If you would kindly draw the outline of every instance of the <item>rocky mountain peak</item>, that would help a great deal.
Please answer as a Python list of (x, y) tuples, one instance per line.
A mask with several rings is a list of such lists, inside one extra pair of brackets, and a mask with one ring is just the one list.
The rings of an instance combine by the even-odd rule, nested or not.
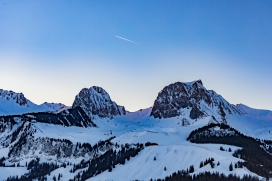
[(105, 117), (111, 118), (118, 115), (122, 115), (126, 114), (125, 108), (123, 106), (119, 106), (113, 101), (111, 99), (108, 93), (102, 88), (97, 86), (94, 86), (89, 88), (83, 88), (76, 97), (74, 102), (72, 106), (73, 108), (77, 107), (81, 107), (87, 114), (90, 118), (91, 118), (96, 115), (100, 117), (101, 118), (107, 118)]
[(6, 90), (0, 89), (0, 98), (8, 101), (10, 100), (14, 100), (15, 102), (21, 106), (28, 106), (28, 102), (27, 100), (22, 93), (16, 93), (12, 91), (8, 91)]
[(208, 116), (212, 116), (217, 120), (221, 121), (225, 121), (225, 116), (228, 114), (241, 114), (241, 112), (234, 106), (228, 103), (223, 97), (219, 95), (215, 92), (211, 90), (207, 90), (203, 85), (201, 79), (196, 81), (190, 82), (185, 83), (179, 82), (174, 83), (164, 87), (162, 91), (160, 91), (156, 99), (152, 108), (151, 115), (157, 118), (169, 118), (179, 116), (184, 114), (189, 111), (189, 115), (190, 119), (197, 119), (201, 117)]
[(11, 91), (4, 90), (0, 89), (0, 115), (12, 115), (28, 113), (35, 112), (59, 112), (63, 110), (67, 109), (70, 107), (63, 105), (65, 104), (57, 103), (48, 103), (46, 102), (40, 105), (38, 105), (32, 102), (25, 97), (23, 93), (18, 93)]
[(202, 80), (200, 79), (196, 80), (195, 79), (194, 84), (199, 84), (203, 86)]

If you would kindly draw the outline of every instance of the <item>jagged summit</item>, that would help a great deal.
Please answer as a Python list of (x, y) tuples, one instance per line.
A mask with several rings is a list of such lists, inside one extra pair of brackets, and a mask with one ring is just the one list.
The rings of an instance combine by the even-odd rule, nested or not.
[(0, 99), (10, 101), (8, 100), (13, 100), (13, 101), (21, 106), (29, 106), (28, 104), (28, 100), (26, 99), (22, 93), (16, 93), (10, 90), (9, 91), (1, 89), (0, 90)]
[(32, 102), (25, 97), (23, 93), (17, 93), (10, 90), (11, 91), (0, 89), (0, 116), (3, 115), (12, 115), (28, 113), (33, 112), (59, 112), (63, 110), (68, 109), (68, 107), (63, 104), (57, 103), (48, 103), (46, 102), (40, 105), (38, 105)]
[(196, 119), (207, 116), (212, 116), (212, 120), (213, 119), (220, 122), (225, 120), (226, 114), (242, 114), (242, 112), (234, 106), (227, 102), (223, 97), (219, 95), (214, 91), (205, 89), (201, 80), (185, 83), (177, 82), (164, 87), (162, 91), (160, 91), (155, 101), (150, 115), (156, 118), (167, 118), (179, 116), (184, 114), (189, 111), (189, 115), (190, 119)]
[(112, 118), (118, 115), (122, 115), (126, 114), (125, 108), (123, 106), (119, 106), (114, 102), (111, 99), (109, 95), (103, 88), (97, 86), (93, 86), (88, 89), (87, 88), (83, 88), (75, 98), (75, 100), (72, 106), (74, 108), (79, 106), (80, 107), (85, 111), (90, 118), (91, 118), (96, 115), (100, 117), (101, 118), (107, 118), (105, 117)]
[(185, 84), (190, 85), (195, 84), (199, 84), (203, 86), (202, 80), (200, 79), (190, 82), (182, 82)]

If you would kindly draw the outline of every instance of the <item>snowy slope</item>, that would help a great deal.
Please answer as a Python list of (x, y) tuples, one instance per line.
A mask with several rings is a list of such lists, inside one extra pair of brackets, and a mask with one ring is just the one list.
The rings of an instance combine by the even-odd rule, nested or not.
[[(115, 168), (113, 172), (106, 171), (94, 177), (89, 179), (90, 181), (103, 180), (118, 180), (122, 181), (129, 180), (148, 180), (153, 179), (164, 178), (169, 175), (180, 170), (189, 168), (191, 164), (196, 168), (196, 172), (200, 172), (211, 171), (224, 173), (229, 174), (228, 168), (231, 162), (236, 162), (240, 160), (236, 158), (232, 157), (232, 153), (228, 152), (223, 152), (223, 155), (219, 150), (220, 145), (202, 145), (200, 147), (193, 145), (170, 145), (168, 146), (151, 146), (145, 149), (137, 157), (127, 161), (125, 165), (119, 165)], [(213, 169), (208, 165), (204, 167), (199, 169), (199, 163), (204, 160), (210, 158), (214, 158), (216, 163), (220, 162), (220, 165)], [(233, 173), (240, 175), (249, 174), (250, 172), (244, 168), (236, 169)], [(237, 148), (230, 146), (232, 150), (238, 149)], [(166, 171), (164, 171), (164, 167), (166, 167)], [(157, 159), (154, 162), (154, 157)]]
[(28, 172), (26, 167), (0, 167), (0, 180), (2, 180), (6, 179), (10, 176), (14, 175), (16, 172), (16, 175), (21, 176), (26, 173)]
[(42, 104), (38, 105), (38, 106), (41, 111), (38, 112), (52, 112), (56, 113), (66, 110), (70, 108), (70, 106), (67, 106), (61, 103), (51, 103), (45, 102)]
[[(234, 163), (241, 160), (232, 156), (233, 151), (238, 147), (216, 144), (196, 144), (185, 141), (191, 131), (203, 126), (209, 123), (210, 119), (206, 117), (188, 126), (182, 126), (180, 117), (169, 118), (165, 119), (158, 119), (149, 116), (151, 109), (147, 108), (139, 111), (120, 116), (116, 116), (112, 119), (108, 118), (97, 118), (93, 121), (97, 124), (98, 128), (92, 127), (87, 128), (77, 127), (64, 127), (60, 125), (55, 125), (44, 123), (31, 123), (33, 131), (33, 137), (29, 142), (34, 145), (38, 143), (35, 147), (36, 152), (25, 152), (18, 157), (15, 155), (6, 163), (13, 163), (18, 158), (20, 165), (24, 165), (26, 161), (29, 161), (37, 156), (41, 158), (42, 161), (57, 160), (61, 162), (79, 163), (83, 159), (87, 159), (91, 156), (78, 157), (70, 156), (57, 159), (55, 156), (51, 155), (39, 146), (39, 140), (44, 140), (48, 137), (56, 139), (55, 146), (59, 145), (57, 139), (66, 139), (71, 140), (74, 146), (77, 142), (95, 144), (100, 140), (105, 140), (113, 136), (117, 137), (111, 141), (118, 144), (156, 142), (159, 146), (150, 146), (141, 151), (138, 156), (132, 158), (123, 165), (117, 165), (112, 172), (106, 171), (88, 180), (114, 180), (119, 181), (126, 180), (139, 179), (146, 180), (152, 178), (162, 178), (182, 169), (186, 169), (192, 164), (196, 169), (195, 173), (211, 171), (229, 174), (228, 167), (230, 163)], [(73, 178), (80, 170), (70, 174), (71, 165), (64, 168), (60, 168), (54, 171), (49, 178), (56, 176), (60, 173), (64, 174), (63, 180), (67, 180)], [(215, 163), (220, 162), (220, 165), (211, 170), (209, 165), (199, 169), (199, 163), (211, 157), (215, 158)], [(232, 172), (242, 176), (244, 174), (255, 174), (250, 172), (245, 168), (240, 169), (236, 169)], [(232, 153), (228, 152), (223, 152), (219, 150), (220, 146), (232, 149)], [(7, 149), (1, 148), (2, 151), (1, 156), (7, 156)], [(5, 179), (8, 175), (3, 175), (0, 179)], [(167, 171), (163, 171), (164, 167), (166, 167)], [(0, 136), (4, 137), (3, 132)], [(156, 155), (156, 161), (153, 160)]]
[(251, 108), (245, 105), (241, 104), (238, 104), (234, 106), (244, 114), (242, 115), (228, 115), (227, 118), (227, 123), (234, 128), (247, 135), (257, 138), (263, 139), (272, 140), (272, 111)]
[(251, 108), (243, 104), (237, 104), (236, 107), (243, 112), (243, 113), (248, 115), (249, 116), (250, 116), (261, 119), (272, 120), (272, 111), (268, 110), (264, 110)]
[(22, 93), (16, 93), (12, 91), (8, 91), (0, 89), (0, 115), (13, 115), (26, 113), (35, 112), (59, 112), (61, 111), (70, 108), (60, 103), (48, 103), (46, 102), (40, 105), (37, 105), (30, 101), (31, 100), (26, 99)]

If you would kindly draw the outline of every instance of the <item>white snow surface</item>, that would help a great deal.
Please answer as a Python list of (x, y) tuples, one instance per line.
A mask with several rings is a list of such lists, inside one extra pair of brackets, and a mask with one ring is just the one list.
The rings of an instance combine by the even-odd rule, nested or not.
[(21, 93), (16, 93), (12, 91), (9, 91), (0, 89), (0, 116), (5, 115), (17, 115), (26, 113), (39, 112), (54, 112), (56, 113), (67, 109), (70, 107), (63, 105), (65, 104), (57, 103), (48, 103), (46, 102), (42, 104), (38, 105), (25, 98), (23, 94)]
[(238, 104), (235, 106), (246, 114), (250, 115), (250, 116), (263, 119), (268, 120), (272, 120), (272, 111), (268, 110), (264, 110), (251, 108), (243, 104)]
[(0, 167), (0, 180), (2, 180), (0, 181), (5, 180), (10, 176), (18, 175), (19, 178), (21, 176), (28, 172), (27, 168), (25, 167)]
[[(146, 180), (164, 178), (179, 170), (186, 169), (191, 165), (194, 165), (195, 170), (194, 174), (195, 174), (207, 171), (228, 174), (232, 173), (241, 176), (248, 174), (258, 176), (245, 168), (234, 169), (231, 173), (228, 166), (232, 163), (237, 163), (240, 159), (233, 157), (232, 154), (239, 147), (217, 144), (196, 144), (185, 141), (190, 132), (209, 123), (209, 118), (207, 117), (199, 120), (188, 126), (182, 126), (179, 124), (182, 117), (178, 117), (166, 119), (155, 119), (149, 116), (151, 108), (147, 109), (143, 109), (133, 113), (129, 113), (125, 116), (115, 117), (115, 119), (109, 122), (117, 128), (113, 132), (118, 136), (112, 141), (119, 143), (144, 143), (148, 141), (158, 143), (158, 146), (150, 146), (141, 151), (138, 156), (126, 161), (125, 165), (119, 165), (114, 168), (112, 172), (106, 171), (96, 176), (89, 179), (90, 181), (103, 180), (117, 180)], [(220, 161), (220, 165), (212, 169), (210, 165), (199, 168), (200, 161), (204, 161), (209, 158), (215, 158), (215, 165)], [(224, 148), (231, 148), (232, 152), (220, 151), (219, 149), (221, 145)], [(97, 124), (104, 127), (105, 121), (99, 120)], [(245, 119), (243, 115), (236, 115), (236, 120), (239, 117)], [(235, 119), (231, 118), (233, 123)], [(166, 167), (166, 171), (164, 171), (164, 167)], [(154, 161), (154, 156), (157, 159)], [(124, 130), (121, 126), (126, 128)]]
[[(241, 159), (231, 156), (238, 147), (219, 144), (195, 144), (187, 141), (186, 139), (192, 131), (209, 123), (211, 119), (209, 116), (193, 121), (190, 125), (182, 126), (181, 122), (183, 118), (190, 119), (188, 115), (190, 109), (177, 117), (162, 119), (157, 119), (150, 117), (151, 107), (134, 112), (129, 112), (125, 115), (117, 116), (112, 119), (106, 118), (102, 119), (97, 117), (93, 120), (98, 127), (81, 128), (73, 126), (69, 127), (43, 123), (32, 123), (38, 131), (34, 135), (36, 138), (41, 137), (48, 137), (60, 139), (70, 139), (75, 145), (77, 141), (82, 143), (87, 142), (93, 145), (100, 140), (105, 140), (113, 136), (117, 137), (111, 141), (118, 144), (156, 142), (159, 146), (150, 146), (143, 149), (136, 157), (132, 158), (123, 165), (117, 165), (111, 172), (105, 171), (98, 175), (89, 179), (90, 181), (107, 180), (122, 181), (139, 179), (142, 180), (147, 180), (160, 178), (164, 178), (169, 175), (180, 170), (189, 168), (190, 165), (194, 165), (195, 170), (194, 174), (207, 171), (227, 174), (232, 173), (241, 176), (248, 174), (256, 175), (245, 168), (234, 169), (231, 173), (229, 167), (230, 163), (235, 163)], [(272, 127), (272, 120), (254, 117), (254, 115), (246, 114), (244, 115), (227, 115), (227, 122), (233, 127), (245, 134), (264, 139), (272, 139), (272, 137), (269, 131)], [(68, 166), (65, 168), (60, 168), (52, 172), (48, 178), (50, 181), (55, 174), (56, 178), (60, 172), (63, 176), (61, 180), (66, 181), (74, 177), (80, 170), (74, 173), (69, 172), (72, 166)], [(12, 169), (17, 175), (27, 173), (25, 167), (14, 168), (0, 168), (0, 172), (6, 172), (2, 176), (0, 173), (0, 180), (3, 180), (12, 174)], [(200, 161), (204, 161), (209, 158), (215, 158), (215, 168), (212, 169), (210, 165), (199, 168)], [(77, 164), (83, 159), (81, 158), (67, 158), (67, 161)], [(45, 155), (35, 152), (36, 156), (40, 157), (42, 162), (49, 160)], [(6, 156), (8, 153), (8, 149), (0, 149), (0, 156)], [(220, 151), (220, 146), (226, 149), (231, 148), (232, 152)], [(31, 155), (27, 155), (27, 158), (19, 163), (22, 164), (26, 161), (30, 161)], [(163, 170), (166, 166), (166, 171)], [(216, 165), (220, 162), (219, 166)], [(6, 171), (5, 169), (11, 169)]]
[[(239, 159), (232, 157), (232, 153), (228, 152), (223, 152), (219, 150), (220, 145), (187, 145), (186, 144), (182, 145), (152, 146), (151, 146), (144, 149), (138, 156), (126, 161), (125, 165), (119, 165), (111, 172), (106, 171), (96, 176), (87, 180), (93, 181), (104, 180), (148, 180), (153, 179), (164, 178), (179, 170), (186, 169), (193, 165), (195, 169), (195, 173), (205, 172), (206, 171), (219, 172), (227, 174), (232, 173), (228, 171), (228, 169), (231, 162), (233, 163), (239, 161)], [(210, 164), (200, 168), (199, 167), (200, 162), (210, 158), (215, 158), (215, 165), (219, 162), (221, 163), (212, 170)], [(235, 169), (233, 173), (241, 176), (245, 174), (251, 174), (245, 169)], [(238, 147), (227, 146), (234, 150)], [(166, 167), (166, 171), (164, 171), (164, 167)], [(156, 160), (153, 158), (156, 157)]]

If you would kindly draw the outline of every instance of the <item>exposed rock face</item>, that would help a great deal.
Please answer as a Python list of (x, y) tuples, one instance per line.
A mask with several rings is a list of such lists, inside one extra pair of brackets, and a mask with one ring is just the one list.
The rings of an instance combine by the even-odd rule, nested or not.
[(187, 83), (177, 82), (165, 87), (158, 95), (155, 101), (150, 115), (156, 118), (169, 118), (173, 117), (180, 116), (182, 111), (188, 109), (190, 110), (189, 118), (193, 119), (197, 119), (204, 116), (213, 116), (218, 119), (218, 117), (221, 121), (225, 121), (226, 114), (241, 114), (241, 112), (234, 106), (230, 104), (221, 96), (210, 90), (206, 90), (201, 80), (196, 81)]
[(73, 108), (77, 107), (81, 107), (91, 119), (95, 114), (101, 118), (107, 118), (105, 117), (112, 118), (118, 115), (122, 115), (126, 114), (125, 108), (123, 106), (119, 106), (114, 102), (111, 99), (108, 93), (103, 89), (100, 87), (94, 86), (88, 89), (86, 88), (82, 89), (76, 97), (74, 102), (72, 106)]
[[(28, 121), (23, 121), (18, 123), (14, 123), (7, 127), (8, 130), (4, 130), (6, 134), (0, 138), (1, 144), (4, 148), (9, 147), (8, 157), (8, 161), (12, 163), (17, 162), (23, 159), (28, 158), (36, 158), (42, 155), (47, 160), (52, 160), (56, 159), (56, 161), (64, 162), (67, 158), (71, 158), (75, 159), (80, 157), (85, 158), (91, 158), (95, 155), (100, 155), (114, 146), (110, 143), (110, 139), (103, 141), (99, 142), (93, 147), (88, 143), (84, 143), (78, 147), (78, 144), (73, 144), (70, 140), (66, 139), (59, 139), (47, 137), (34, 137), (33, 135), (38, 132), (42, 132), (34, 124)], [(3, 119), (0, 124), (3, 123)]]

